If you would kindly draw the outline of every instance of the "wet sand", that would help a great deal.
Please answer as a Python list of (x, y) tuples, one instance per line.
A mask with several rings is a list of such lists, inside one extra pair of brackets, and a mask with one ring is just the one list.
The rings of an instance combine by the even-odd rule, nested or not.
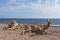
[(28, 33), (25, 35), (21, 35), (21, 29), (11, 30), (3, 30), (4, 27), (8, 27), (8, 25), (6, 24), (0, 24), (0, 40), (60, 40), (60, 27), (50, 27), (48, 30), (48, 31), (47, 35), (43, 35), (32, 33)]

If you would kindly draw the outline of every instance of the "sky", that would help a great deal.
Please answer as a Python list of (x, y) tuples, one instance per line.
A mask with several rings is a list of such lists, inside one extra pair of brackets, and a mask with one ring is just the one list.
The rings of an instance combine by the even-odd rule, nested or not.
[(60, 18), (60, 0), (0, 0), (0, 18)]

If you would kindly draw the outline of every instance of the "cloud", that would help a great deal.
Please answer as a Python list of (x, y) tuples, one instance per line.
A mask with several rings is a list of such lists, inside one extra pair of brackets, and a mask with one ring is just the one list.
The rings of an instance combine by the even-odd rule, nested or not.
[(10, 6), (14, 7), (15, 6), (20, 6), (24, 4), (25, 5), (30, 5), (30, 3), (37, 3), (39, 1), (37, 0), (0, 0), (0, 7)]
[[(21, 18), (19, 17), (24, 18), (24, 17), (27, 18), (58, 18), (60, 15), (59, 16), (60, 10), (59, 12), (60, 8), (60, 4), (56, 3), (59, 1), (55, 0), (46, 0), (48, 1), (44, 0), (8, 0), (4, 1), (6, 0), (1, 0), (0, 3), (1, 3), (0, 6), (0, 13), (3, 13), (1, 14), (0, 15), (1, 17), (10, 17)], [(5, 14), (4, 15), (4, 13), (5, 13)], [(10, 14), (10, 15), (9, 16), (9, 14)], [(6, 15), (7, 15), (8, 16), (6, 16)]]
[(0, 7), (7, 7), (8, 6), (9, 7), (10, 6), (14, 7), (24, 5), (32, 6), (30, 5), (34, 4), (40, 4), (42, 6), (53, 6), (55, 4), (55, 0), (0, 0)]

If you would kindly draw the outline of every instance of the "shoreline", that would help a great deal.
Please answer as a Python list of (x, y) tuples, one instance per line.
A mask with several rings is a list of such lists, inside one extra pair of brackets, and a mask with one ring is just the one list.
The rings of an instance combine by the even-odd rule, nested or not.
[[(24, 23), (17, 23), (20, 24), (26, 25), (24, 24), (29, 25), (28, 24)], [(60, 28), (60, 25), (49, 25), (52, 26), (59, 26)], [(10, 24), (8, 23), (0, 23), (1, 24)], [(39, 25), (47, 25), (45, 24), (36, 24)], [(29, 24), (30, 25), (35, 23), (33, 23)]]

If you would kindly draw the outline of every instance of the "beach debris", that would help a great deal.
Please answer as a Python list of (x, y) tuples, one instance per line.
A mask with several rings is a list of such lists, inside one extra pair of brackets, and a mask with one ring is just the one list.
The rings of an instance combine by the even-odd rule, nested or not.
[(30, 27), (31, 29), (30, 25), (24, 25), (24, 27), (22, 29), (21, 35), (25, 34), (31, 30)]
[(25, 34), (30, 31), (33, 33), (40, 34), (44, 34), (45, 33), (46, 35), (47, 31), (47, 30), (50, 26), (50, 21), (52, 20), (48, 19), (47, 21), (47, 25), (42, 25), (38, 26), (37, 24), (29, 25), (24, 26), (25, 28), (22, 32), (21, 34)]
[(46, 34), (47, 33), (47, 29), (50, 27), (51, 19), (48, 19), (47, 21), (47, 25), (42, 25), (42, 27), (41, 31)]
[(14, 20), (9, 24), (7, 25), (9, 25), (9, 29), (14, 29), (19, 26), (17, 22)]
[(28, 32), (39, 34), (41, 33), (42, 35), (41, 29), (38, 25), (37, 27), (37, 24), (35, 24), (31, 25), (25, 26), (25, 28), (26, 29), (22, 30), (21, 35), (26, 34)]
[[(28, 32), (31, 32), (31, 33), (36, 33), (36, 34), (47, 34), (47, 29), (50, 27), (50, 22), (51, 22), (51, 19), (49, 19), (47, 20), (47, 24), (46, 25), (43, 25), (43, 24), (39, 25), (38, 24), (25, 24), (23, 25), (23, 24), (19, 24), (14, 20), (10, 24), (8, 24), (9, 27), (5, 28), (5, 29), (13, 29), (14, 31), (15, 29), (20, 29), (21, 30), (21, 33), (22, 35), (28, 33)], [(20, 28), (21, 28), (21, 29)]]
[(12, 22), (8, 24), (8, 27), (4, 27), (3, 30), (5, 30), (9, 29), (9, 30), (13, 29), (13, 30), (17, 29), (21, 29), (22, 28), (23, 30), (23, 24), (17, 23), (14, 19)]

